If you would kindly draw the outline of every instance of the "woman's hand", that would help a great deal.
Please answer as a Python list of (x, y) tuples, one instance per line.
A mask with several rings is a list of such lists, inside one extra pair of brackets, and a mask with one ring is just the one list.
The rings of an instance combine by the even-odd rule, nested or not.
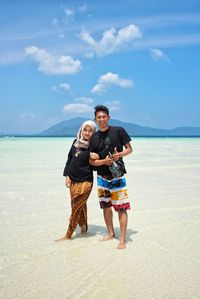
[(69, 188), (71, 184), (71, 180), (70, 180), (69, 176), (66, 176), (65, 185), (68, 189)]

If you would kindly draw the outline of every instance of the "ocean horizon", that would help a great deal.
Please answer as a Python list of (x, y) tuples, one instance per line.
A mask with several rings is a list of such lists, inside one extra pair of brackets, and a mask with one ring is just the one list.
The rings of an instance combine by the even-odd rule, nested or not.
[[(0, 136), (0, 139), (5, 139), (22, 138), (39, 138), (37, 139), (45, 138), (43, 139), (52, 138), (56, 138), (60, 139), (67, 138), (76, 138), (76, 136), (47, 136), (29, 135), (2, 135), (4, 136)], [(196, 139), (200, 139), (200, 136), (191, 136), (187, 135), (183, 136), (182, 135), (176, 136), (165, 136), (167, 135), (159, 136), (153, 136), (155, 135), (149, 136), (136, 136), (130, 135), (131, 139), (136, 138), (142, 139), (140, 138), (149, 139), (155, 138), (156, 139), (162, 138), (177, 139), (175, 138), (181, 139), (185, 139), (189, 138)]]

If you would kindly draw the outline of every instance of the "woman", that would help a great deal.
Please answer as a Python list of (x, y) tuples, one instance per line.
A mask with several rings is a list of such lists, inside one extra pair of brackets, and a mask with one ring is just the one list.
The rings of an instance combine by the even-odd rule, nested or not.
[(89, 196), (92, 189), (93, 181), (93, 174), (92, 169), (89, 163), (89, 157), (93, 159), (97, 159), (98, 155), (94, 153), (90, 154), (89, 149), (89, 141), (92, 136), (96, 130), (96, 124), (92, 121), (88, 120), (83, 123), (80, 128), (77, 135), (77, 139), (75, 139), (68, 154), (68, 160), (67, 160), (63, 175), (66, 177), (65, 185), (70, 188), (71, 204), (71, 215), (70, 215), (68, 228), (66, 234), (61, 238), (55, 241), (62, 241), (70, 239), (78, 224), (81, 228), (81, 234), (86, 233), (88, 229), (87, 218), (87, 200)]

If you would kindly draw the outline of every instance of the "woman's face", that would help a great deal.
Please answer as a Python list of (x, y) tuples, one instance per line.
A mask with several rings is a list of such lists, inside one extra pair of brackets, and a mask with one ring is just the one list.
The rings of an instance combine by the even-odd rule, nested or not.
[(83, 130), (83, 137), (85, 140), (89, 140), (93, 134), (94, 133), (92, 129), (89, 125), (86, 125)]

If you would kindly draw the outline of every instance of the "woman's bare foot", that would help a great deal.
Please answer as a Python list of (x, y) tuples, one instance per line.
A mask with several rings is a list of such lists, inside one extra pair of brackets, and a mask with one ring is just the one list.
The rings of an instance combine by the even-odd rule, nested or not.
[(54, 241), (57, 242), (61, 242), (66, 240), (70, 240), (70, 238), (69, 237), (65, 235), (65, 236), (62, 237)]
[(86, 234), (87, 232), (87, 226), (85, 224), (81, 226), (81, 234)]
[(115, 239), (115, 235), (113, 234), (109, 234), (107, 235), (100, 240), (103, 241), (108, 241), (113, 239), (114, 237)]
[(117, 247), (117, 249), (125, 249), (126, 247), (126, 242), (124, 241), (120, 241)]

